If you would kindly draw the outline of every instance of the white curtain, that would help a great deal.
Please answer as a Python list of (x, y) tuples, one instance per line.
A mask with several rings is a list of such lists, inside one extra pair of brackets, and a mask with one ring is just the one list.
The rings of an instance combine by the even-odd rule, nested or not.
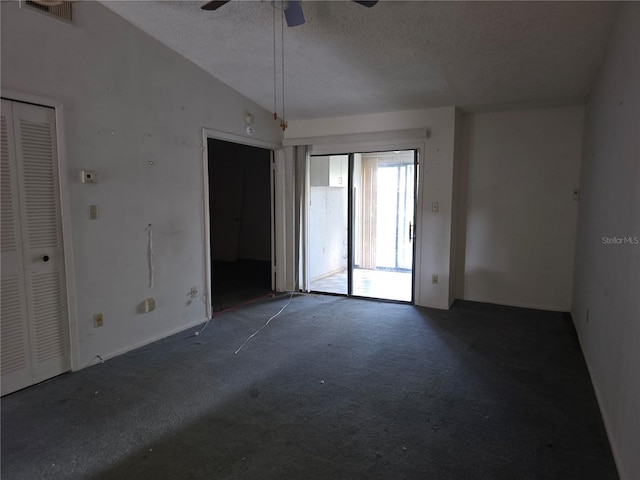
[(276, 151), (275, 158), (275, 252), (276, 274), (276, 291), (296, 291), (305, 288), (306, 280), (304, 253), (306, 242), (305, 236), (306, 228), (306, 194), (308, 155), (308, 146), (288, 146)]

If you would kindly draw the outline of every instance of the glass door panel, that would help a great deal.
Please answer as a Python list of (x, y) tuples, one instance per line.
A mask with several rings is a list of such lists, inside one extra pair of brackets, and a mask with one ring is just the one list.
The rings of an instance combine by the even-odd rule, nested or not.
[(354, 239), (354, 260), (352, 278), (352, 295), (359, 296), (412, 302), (413, 266), (413, 237), (415, 181), (415, 151), (410, 151), (382, 152), (354, 155), (354, 182), (353, 195), (355, 232)]
[(312, 156), (310, 160), (310, 173), (308, 246), (309, 290), (320, 292), (348, 295), (348, 155), (334, 155), (332, 156)]

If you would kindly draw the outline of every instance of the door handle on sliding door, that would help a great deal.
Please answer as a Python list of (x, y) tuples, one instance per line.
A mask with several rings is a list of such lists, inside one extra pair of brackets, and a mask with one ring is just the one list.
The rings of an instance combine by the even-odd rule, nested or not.
[(412, 227), (413, 227), (411, 220), (409, 223), (409, 242), (411, 242), (413, 237)]

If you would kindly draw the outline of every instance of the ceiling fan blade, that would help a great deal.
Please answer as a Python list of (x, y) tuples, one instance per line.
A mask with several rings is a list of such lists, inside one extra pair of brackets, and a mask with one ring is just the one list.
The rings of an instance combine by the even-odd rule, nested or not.
[(218, 1), (211, 1), (202, 6), (201, 9), (206, 10), (216, 10), (221, 7), (227, 3), (231, 0), (220, 0)]
[(356, 3), (369, 8), (372, 7), (378, 3), (378, 0), (373, 0), (369, 1), (365, 0), (352, 0)]
[(43, 6), (58, 6), (64, 3), (62, 0), (32, 0), (33, 2)]
[(305, 19), (303, 13), (300, 0), (290, 0), (285, 3), (284, 9), (284, 13), (287, 25), (290, 27), (301, 25), (305, 23)]

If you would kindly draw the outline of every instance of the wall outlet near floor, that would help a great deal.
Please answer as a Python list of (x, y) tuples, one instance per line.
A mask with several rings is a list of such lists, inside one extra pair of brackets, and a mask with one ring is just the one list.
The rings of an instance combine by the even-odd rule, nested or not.
[(104, 324), (103, 314), (99, 313), (98, 314), (94, 314), (94, 320), (95, 328), (102, 327)]
[(439, 280), (439, 275), (437, 274), (432, 274), (432, 284), (438, 284)]

